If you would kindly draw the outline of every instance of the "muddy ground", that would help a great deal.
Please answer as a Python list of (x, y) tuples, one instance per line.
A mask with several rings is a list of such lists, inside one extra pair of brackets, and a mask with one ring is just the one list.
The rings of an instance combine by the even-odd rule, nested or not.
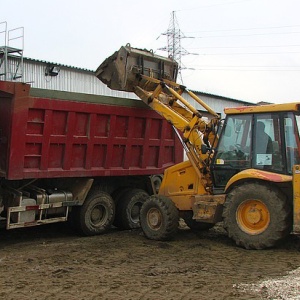
[(147, 240), (140, 230), (128, 231), (111, 230), (108, 234), (92, 237), (79, 237), (64, 223), (7, 231), (1, 228), (0, 253), (0, 299), (64, 299), (68, 300), (79, 299), (211, 299), (300, 299), (300, 238), (292, 235), (281, 245), (274, 249), (259, 251), (251, 251), (238, 248), (227, 236), (220, 225), (206, 232), (193, 232), (183, 226), (173, 242), (160, 242)]

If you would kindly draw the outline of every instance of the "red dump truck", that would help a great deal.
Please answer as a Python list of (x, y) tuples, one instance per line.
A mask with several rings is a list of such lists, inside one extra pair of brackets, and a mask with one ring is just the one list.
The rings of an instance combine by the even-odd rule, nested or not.
[(135, 228), (139, 226), (139, 210), (145, 199), (158, 187), (160, 180), (159, 174), (163, 173), (166, 168), (181, 161), (183, 156), (182, 148), (170, 125), (155, 112), (149, 109), (140, 101), (110, 97), (30, 88), (28, 84), (0, 81), (0, 205), (1, 221), (10, 229), (71, 220), (75, 227), (84, 235), (95, 235), (107, 231), (113, 224), (121, 228)]

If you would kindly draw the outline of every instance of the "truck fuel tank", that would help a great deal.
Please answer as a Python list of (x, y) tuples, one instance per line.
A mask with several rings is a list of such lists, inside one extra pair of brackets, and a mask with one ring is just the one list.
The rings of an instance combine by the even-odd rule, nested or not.
[(116, 90), (130, 92), (134, 92), (136, 86), (140, 86), (145, 90), (151, 91), (153, 88), (153, 83), (147, 82), (147, 80), (138, 75), (145, 75), (160, 80), (166, 79), (170, 81), (176, 82), (178, 70), (178, 63), (171, 58), (168, 58), (154, 54), (152, 50), (145, 50), (133, 48), (128, 44), (122, 47), (112, 55), (104, 60), (101, 65), (97, 68), (96, 73), (97, 78), (100, 80), (110, 88)]

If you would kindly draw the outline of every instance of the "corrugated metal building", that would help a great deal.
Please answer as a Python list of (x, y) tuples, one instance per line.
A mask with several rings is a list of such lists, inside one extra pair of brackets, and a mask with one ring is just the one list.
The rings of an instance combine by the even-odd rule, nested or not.
[[(30, 83), (32, 87), (46, 89), (100, 95), (105, 95), (125, 98), (138, 99), (136, 95), (132, 93), (114, 91), (110, 89), (94, 76), (94, 71), (50, 62), (37, 60), (29, 58), (23, 58), (23, 77), (15, 80)], [(223, 111), (225, 107), (232, 107), (254, 105), (252, 103), (211, 94), (195, 91), (194, 91), (196, 95), (202, 99), (206, 103), (214, 110), (218, 113), (224, 116)], [(201, 111), (203, 108), (191, 98), (187, 95), (183, 96), (195, 107)], [(9, 66), (9, 70), (15, 69), (18, 62), (12, 58), (9, 58), (8, 62)], [(12, 79), (13, 73), (7, 75), (8, 80)]]

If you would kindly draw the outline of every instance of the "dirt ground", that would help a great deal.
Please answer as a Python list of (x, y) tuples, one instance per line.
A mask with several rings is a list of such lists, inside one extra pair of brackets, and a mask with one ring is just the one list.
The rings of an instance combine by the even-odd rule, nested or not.
[(129, 231), (120, 231), (114, 228), (107, 234), (91, 237), (79, 237), (64, 223), (30, 228), (7, 231), (1, 228), (0, 253), (0, 299), (64, 299), (68, 300), (79, 299), (208, 299), (300, 299), (300, 238), (292, 235), (281, 245), (274, 249), (259, 251), (251, 251), (238, 248), (227, 236), (220, 225), (206, 232), (194, 232), (182, 226), (174, 241), (168, 242), (151, 241), (145, 238), (141, 230)]

